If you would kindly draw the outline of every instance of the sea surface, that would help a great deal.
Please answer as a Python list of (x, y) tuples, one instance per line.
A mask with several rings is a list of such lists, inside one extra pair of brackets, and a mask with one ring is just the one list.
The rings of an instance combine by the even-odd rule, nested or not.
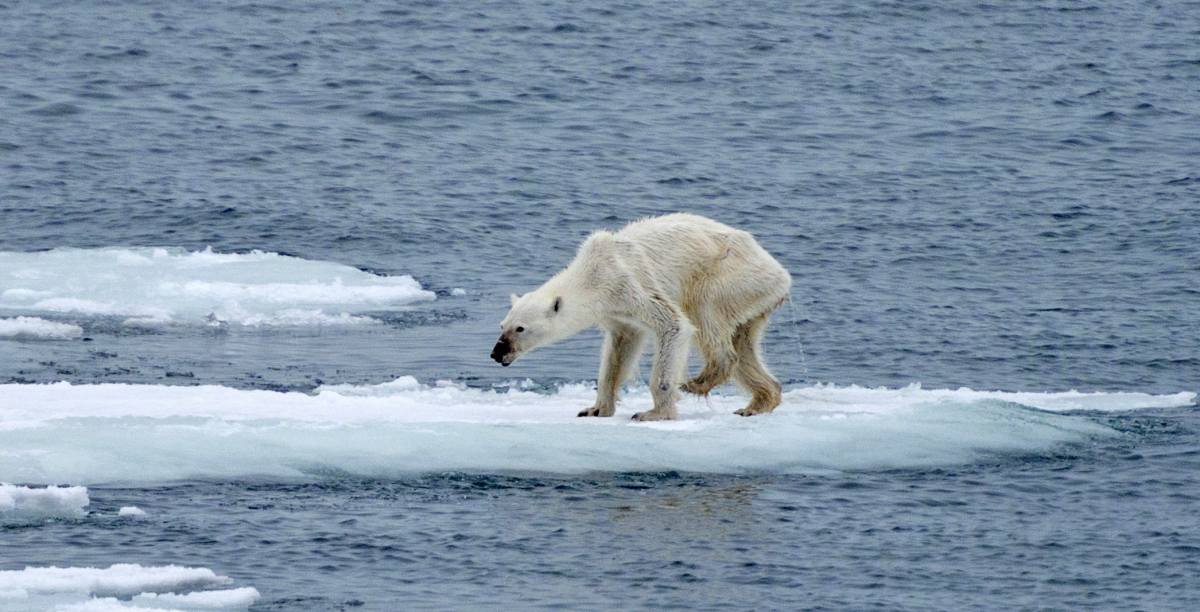
[[(0, 1), (0, 610), (7, 612), (159, 610), (1196, 610), (1200, 601), (1200, 163), (1200, 2), (1013, 1), (1009, 2), (330, 2)], [(563, 268), (588, 233), (682, 210), (750, 231), (794, 276), (792, 299), (774, 314), (762, 349), (787, 393), (779, 411), (753, 420), (731, 416), (747, 399), (733, 386), (682, 403), (676, 423), (632, 424), (627, 416), (648, 405), (645, 361), (615, 419), (575, 419), (593, 399), (601, 336), (593, 329), (501, 368), (488, 355), (510, 301)]]

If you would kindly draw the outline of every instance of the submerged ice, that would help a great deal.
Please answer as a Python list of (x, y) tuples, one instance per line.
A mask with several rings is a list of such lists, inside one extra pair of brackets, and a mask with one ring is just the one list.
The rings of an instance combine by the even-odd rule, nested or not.
[(732, 393), (682, 401), (677, 422), (633, 423), (628, 416), (651, 405), (650, 394), (643, 388), (628, 393), (615, 418), (578, 418), (573, 415), (595, 400), (594, 386), (565, 385), (550, 394), (517, 388), (473, 389), (447, 384), (426, 385), (409, 376), (378, 386), (323, 386), (314, 395), (208, 387), (136, 385), (0, 385), (0, 482), (38, 483), (157, 482), (189, 478), (292, 477), (326, 473), (384, 476), (449, 470), (577, 472), (674, 470), (731, 473), (767, 472), (800, 473), (832, 470), (901, 468), (960, 464), (990, 453), (1040, 453), (1062, 444), (1117, 434), (1090, 417), (1061, 410), (1122, 410), (1190, 405), (1195, 393), (1158, 396), (1139, 394), (1015, 394), (921, 389), (918, 385), (896, 390), (821, 385), (790, 390), (776, 413), (752, 418), (731, 415), (746, 399)]
[[(129, 324), (223, 322), (247, 325), (290, 325), (358, 323), (371, 321), (355, 313), (392, 309), (435, 297), (409, 276), (380, 276), (332, 262), (312, 261), (272, 253), (222, 254), (207, 250), (199, 252), (162, 248), (113, 248), (91, 249), (62, 248), (36, 253), (0, 252), (0, 313), (126, 317)], [(35, 319), (26, 318), (20, 333), (69, 335), (73, 330), (51, 330), (47, 325), (64, 325), (45, 321), (37, 328)], [(0, 336), (17, 323), (0, 321)]]

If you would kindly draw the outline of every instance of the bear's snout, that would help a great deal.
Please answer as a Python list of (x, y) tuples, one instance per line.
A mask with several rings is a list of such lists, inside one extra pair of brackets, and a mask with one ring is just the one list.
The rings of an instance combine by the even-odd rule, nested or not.
[(512, 359), (506, 359), (512, 352), (512, 347), (508, 339), (502, 336), (496, 344), (491, 353), (491, 358), (505, 366), (511, 365)]

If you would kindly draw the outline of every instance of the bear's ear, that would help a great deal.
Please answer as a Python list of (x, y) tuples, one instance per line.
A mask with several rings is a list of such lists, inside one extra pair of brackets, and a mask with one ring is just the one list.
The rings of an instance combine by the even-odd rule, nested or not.
[(560, 310), (562, 301), (562, 297), (556, 297), (552, 307), (555, 314)]
[(520, 297), (514, 293), (510, 295), (510, 301), (512, 306), (515, 306)]

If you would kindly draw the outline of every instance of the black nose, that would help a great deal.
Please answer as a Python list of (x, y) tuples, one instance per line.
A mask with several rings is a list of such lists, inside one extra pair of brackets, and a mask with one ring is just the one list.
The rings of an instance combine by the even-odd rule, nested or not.
[(510, 365), (503, 361), (504, 357), (511, 352), (511, 346), (507, 339), (501, 338), (496, 344), (491, 353), (491, 358), (505, 366)]

